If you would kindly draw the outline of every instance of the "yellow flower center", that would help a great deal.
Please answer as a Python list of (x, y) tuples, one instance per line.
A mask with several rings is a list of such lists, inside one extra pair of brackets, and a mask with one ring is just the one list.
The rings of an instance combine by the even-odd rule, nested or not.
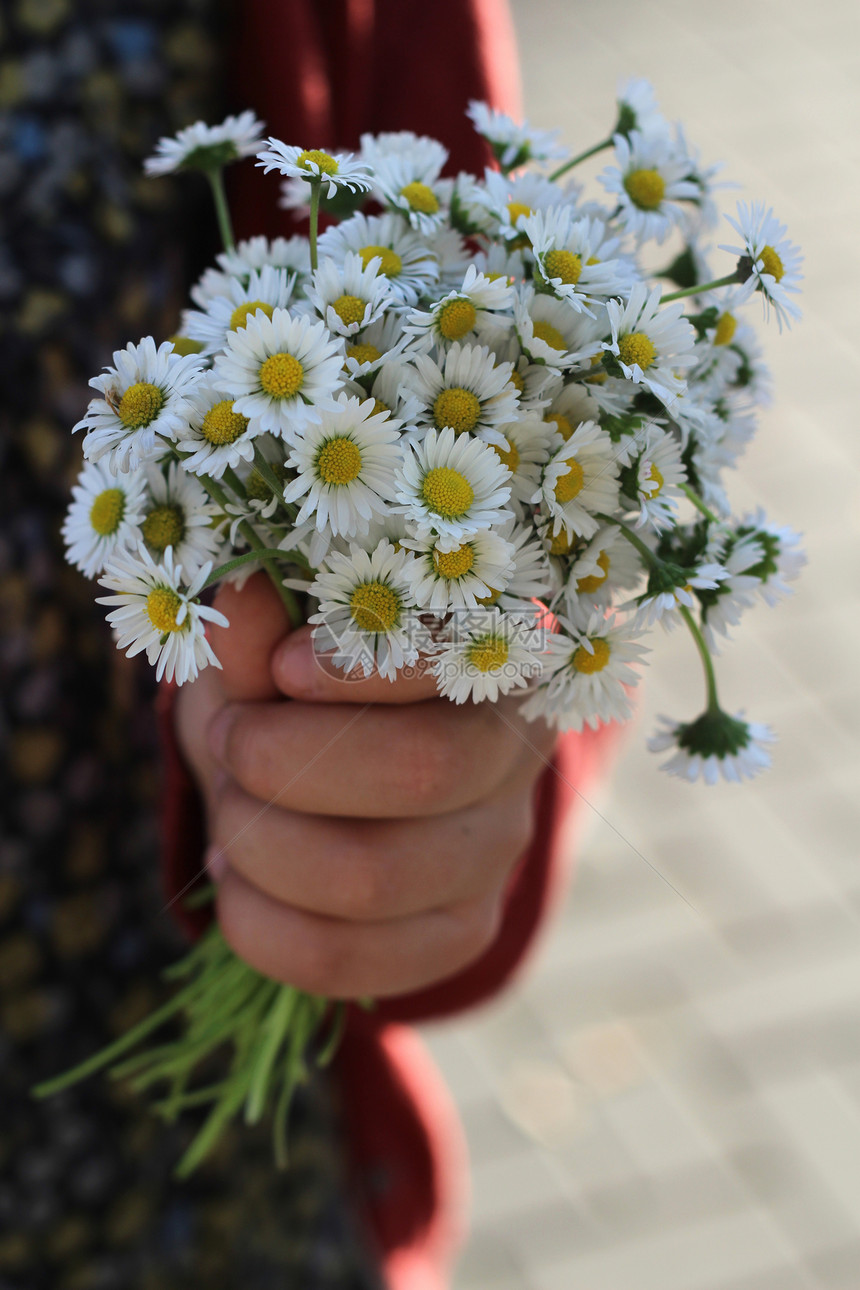
[(350, 599), (350, 610), (352, 618), (361, 630), (374, 634), (388, 632), (398, 623), (401, 605), (400, 597), (388, 584), (377, 581), (362, 584), (355, 588)]
[(370, 343), (360, 343), (355, 345), (348, 347), (346, 351), (346, 356), (352, 359), (359, 364), (371, 363), (376, 361), (382, 357), (381, 351)]
[(315, 164), (322, 174), (333, 175), (338, 173), (339, 164), (336, 158), (325, 152), (317, 149), (302, 150), (297, 159), (297, 165), (303, 169), (310, 170), (310, 165)]
[(569, 555), (575, 541), (574, 535), (568, 536), (565, 530), (561, 529), (557, 534), (550, 539), (550, 553), (555, 556)]
[(439, 429), (450, 427), (458, 434), (474, 430), (481, 413), (481, 403), (474, 393), (462, 387), (451, 387), (441, 391), (434, 402), (433, 409), (435, 425)]
[(174, 334), (167, 339), (172, 343), (175, 353), (181, 356), (186, 356), (201, 352), (203, 348), (203, 343), (185, 336)]
[(494, 605), (499, 599), (501, 595), (501, 590), (490, 589), (490, 594), (485, 597), (476, 597), (476, 603), (486, 607)]
[(410, 209), (427, 214), (436, 214), (439, 209), (439, 202), (437, 196), (428, 185), (416, 181), (408, 184), (401, 190), (400, 195), (404, 197)]
[(592, 256), (587, 259), (586, 263), (588, 267), (601, 263), (600, 258)]
[(233, 310), (230, 320), (230, 330), (236, 330), (244, 328), (247, 323), (248, 316), (261, 311), (271, 320), (275, 307), (261, 300), (256, 300), (243, 303)]
[(568, 417), (562, 413), (558, 412), (545, 415), (544, 421), (549, 424), (555, 424), (563, 439), (567, 441), (574, 432), (574, 428)]
[(233, 411), (233, 402), (229, 400), (222, 400), (211, 407), (204, 416), (201, 426), (201, 433), (208, 443), (217, 446), (232, 443), (244, 433), (247, 428), (249, 419)]
[(590, 594), (597, 590), (607, 579), (610, 567), (610, 560), (606, 552), (601, 551), (597, 558), (597, 564), (603, 573), (586, 576), (577, 580), (576, 587), (578, 592)]
[(665, 194), (665, 181), (658, 171), (654, 169), (647, 168), (632, 171), (624, 178), (624, 186), (633, 203), (642, 210), (655, 210), (660, 206)]
[(93, 529), (101, 536), (109, 536), (116, 532), (123, 518), (125, 510), (125, 494), (121, 488), (110, 488), (97, 495), (93, 502), (90, 512), (90, 523)]
[(332, 307), (343, 324), (348, 325), (359, 323), (363, 320), (366, 308), (366, 302), (358, 296), (347, 294), (342, 294), (332, 303)]
[(164, 393), (156, 386), (147, 382), (139, 382), (129, 387), (122, 396), (117, 412), (119, 419), (127, 429), (136, 429), (148, 425), (157, 417), (164, 403)]
[(713, 342), (715, 346), (720, 346), (729, 344), (734, 337), (737, 325), (737, 320), (731, 313), (727, 312), (722, 314), (718, 320), (716, 328)]
[(493, 636), (485, 636), (472, 642), (468, 648), (467, 653), (468, 660), (482, 673), (494, 672), (499, 670), (508, 662), (509, 652), (509, 647), (506, 641)]
[(471, 544), (465, 543), (452, 552), (441, 552), (434, 549), (433, 558), (434, 566), (440, 577), (449, 580), (459, 579), (469, 572), (473, 568), (475, 561), (475, 553)]
[(359, 249), (359, 254), (366, 269), (372, 259), (379, 257), (382, 262), (378, 272), (386, 276), (393, 277), (398, 276), (402, 269), (402, 258), (390, 248), (378, 245), (369, 245)]
[(185, 524), (183, 511), (180, 507), (172, 505), (157, 506), (147, 514), (141, 526), (144, 539), (148, 546), (158, 554), (162, 554), (168, 546), (173, 546), (175, 552), (185, 533)]
[(784, 267), (780, 257), (773, 247), (766, 245), (762, 250), (758, 258), (763, 262), (763, 272), (772, 276), (777, 283), (781, 280), (784, 274)]
[(155, 587), (148, 595), (145, 604), (146, 612), (154, 628), (162, 634), (187, 630), (190, 624), (188, 614), (184, 619), (181, 625), (176, 622), (182, 603), (179, 596), (172, 589), (164, 587)]
[(528, 217), (533, 213), (532, 208), (525, 204), (517, 202), (509, 202), (507, 208), (511, 224), (515, 226), (519, 217)]
[(508, 469), (512, 475), (515, 474), (520, 463), (520, 454), (515, 444), (509, 439), (507, 439), (508, 449), (502, 449), (497, 445), (493, 445), (493, 449), (500, 460)]
[(583, 269), (581, 258), (578, 254), (565, 250), (551, 250), (544, 258), (545, 273), (548, 279), (560, 279), (563, 285), (576, 285)]
[(577, 648), (573, 656), (572, 663), (575, 670), (586, 674), (592, 674), (603, 670), (609, 662), (610, 654), (610, 645), (604, 638), (589, 639), (593, 652), (586, 649), (584, 645)]
[(469, 299), (461, 298), (456, 298), (447, 302), (438, 313), (437, 324), (440, 332), (447, 340), (455, 341), (463, 337), (474, 327), (477, 317), (476, 309)]
[(525, 389), (525, 379), (518, 371), (513, 369), (509, 378), (509, 381), (521, 395)]
[(647, 335), (642, 332), (634, 332), (619, 338), (619, 357), (621, 362), (629, 366), (638, 365), (643, 372), (654, 362), (657, 352), (655, 347)]
[(391, 409), (387, 404), (375, 397), (374, 402), (374, 406), (372, 415), (390, 413)]
[(559, 503), (564, 505), (573, 500), (583, 488), (584, 482), (584, 474), (582, 466), (575, 460), (571, 460), (567, 471), (557, 479), (555, 486), (555, 496)]
[(567, 343), (559, 330), (547, 321), (543, 320), (533, 321), (533, 333), (535, 337), (541, 340), (551, 348), (562, 352), (567, 350)]
[(259, 381), (264, 392), (276, 399), (287, 399), (295, 397), (301, 388), (304, 377), (303, 365), (294, 357), (287, 353), (280, 352), (270, 356), (264, 361), (259, 370)]
[(656, 465), (651, 462), (649, 475), (643, 482), (643, 489), (649, 497), (654, 497), (659, 494), (664, 484), (664, 477)]
[(448, 467), (440, 467), (429, 470), (425, 477), (422, 486), (422, 498), (428, 510), (444, 519), (451, 520), (459, 518), (466, 514), (474, 501), (474, 492), (470, 483), (460, 472)]
[[(597, 384), (603, 384), (607, 379), (607, 373), (601, 372), (586, 378), (586, 383)], [(599, 366), (603, 361), (603, 353), (596, 354), (591, 357), (590, 363), (592, 367)]]
[(350, 438), (341, 436), (330, 439), (324, 445), (318, 455), (316, 464), (319, 477), (325, 483), (331, 485), (346, 485), (355, 480), (361, 471), (362, 459), (358, 446)]

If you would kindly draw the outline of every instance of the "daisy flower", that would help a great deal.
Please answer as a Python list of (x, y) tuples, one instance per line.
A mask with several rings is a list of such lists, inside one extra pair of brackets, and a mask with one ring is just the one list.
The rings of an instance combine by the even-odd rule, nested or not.
[(511, 369), (508, 363), (496, 364), (494, 355), (486, 347), (454, 342), (438, 363), (427, 355), (416, 355), (409, 379), (413, 390), (421, 403), (425, 423), (439, 430), (449, 426), (456, 435), (475, 434), (494, 442), (504, 443), (497, 426), (516, 418), (518, 394), (510, 379)]
[(371, 172), (375, 175), (380, 164), (394, 158), (408, 162), (416, 176), (425, 180), (433, 179), (440, 174), (448, 159), (448, 151), (439, 141), (428, 136), (419, 136), (410, 131), (397, 131), (375, 134), (365, 133), (360, 136), (361, 159)]
[(413, 310), (409, 313), (404, 324), (404, 330), (415, 336), (432, 342), (443, 348), (457, 341), (480, 339), (488, 327), (498, 328), (510, 325), (511, 319), (503, 316), (513, 307), (514, 290), (504, 278), (489, 279), (473, 263), (467, 270), (461, 286), (435, 302), (428, 311)]
[(215, 362), (216, 385), (233, 400), (234, 411), (259, 422), (260, 429), (283, 435), (291, 425), (303, 423), (315, 414), (315, 406), (331, 397), (339, 385), (343, 360), (342, 341), (331, 337), (324, 323), (305, 317), (295, 317), (285, 310), (277, 309), (270, 319), (260, 312), (250, 316), (243, 330), (228, 333), (226, 352), (217, 356)]
[(641, 580), (643, 573), (640, 557), (616, 526), (602, 526), (590, 540), (574, 549), (564, 592), (569, 614), (580, 613), (583, 605), (606, 607), (610, 606), (619, 590), (632, 588)]
[(503, 465), (511, 472), (511, 498), (522, 503), (530, 503), (535, 491), (540, 485), (541, 471), (550, 458), (553, 435), (553, 427), (536, 415), (530, 414), (497, 427), (503, 443), (493, 441), (492, 446)]
[(420, 400), (412, 391), (408, 382), (409, 369), (404, 361), (394, 358), (386, 361), (371, 374), (367, 391), (361, 384), (346, 382), (346, 391), (362, 398), (369, 397), (373, 399), (375, 412), (388, 412), (400, 426), (413, 426), (421, 416), (422, 410)]
[(449, 627), (449, 638), (440, 644), (431, 666), (440, 693), (458, 704), (466, 702), (496, 701), (500, 696), (529, 686), (542, 672), (542, 656), (545, 646), (544, 633), (517, 615), (502, 613), (494, 607), (455, 615)]
[(103, 570), (106, 562), (117, 549), (136, 547), (141, 537), (139, 525), (143, 515), (145, 481), (140, 473), (115, 474), (104, 461), (85, 463), (72, 492), (73, 499), (68, 509), (62, 529), (67, 561), (91, 579)]
[(554, 206), (543, 212), (538, 212), (524, 219), (523, 228), (531, 244), (537, 270), (554, 294), (578, 311), (590, 312), (588, 306), (591, 298), (626, 294), (632, 285), (634, 271), (631, 263), (617, 255), (619, 239), (607, 236), (606, 225), (599, 219), (579, 218), (571, 206)]
[(515, 327), (523, 350), (532, 361), (556, 368), (570, 368), (583, 363), (602, 351), (601, 336), (606, 333), (604, 327), (596, 325), (594, 319), (577, 311), (564, 301), (545, 294), (538, 294), (528, 285), (517, 292), (514, 307)]
[(116, 551), (98, 584), (116, 594), (97, 598), (97, 603), (116, 606), (106, 617), (116, 633), (117, 647), (131, 657), (145, 650), (150, 665), (156, 665), (156, 678), (181, 684), (195, 680), (200, 670), (208, 665), (221, 666), (206, 639), (205, 626), (207, 622), (226, 627), (230, 624), (223, 614), (202, 604), (196, 599), (211, 570), (211, 564), (204, 565), (189, 585), (184, 585), (181, 566), (174, 562), (172, 548), (167, 548), (162, 561), (157, 563), (141, 542), (136, 552)]
[(506, 331), (487, 332), (483, 342), (492, 350), (498, 363), (510, 363), (512, 368), (510, 379), (519, 395), (519, 408), (521, 415), (530, 412), (538, 413), (549, 404), (557, 390), (562, 387), (563, 376), (558, 370), (543, 363), (534, 363), (523, 351), (517, 335)]
[(176, 446), (184, 455), (182, 468), (196, 474), (207, 474), (219, 480), (227, 467), (236, 469), (240, 462), (249, 462), (254, 456), (253, 440), (262, 432), (262, 425), (235, 411), (233, 400), (225, 397), (212, 372), (206, 372), (196, 385), (190, 398), (185, 420), (176, 437)]
[(557, 433), (566, 443), (579, 425), (586, 421), (598, 421), (600, 416), (600, 408), (595, 399), (591, 388), (579, 381), (553, 387), (551, 400), (543, 413), (543, 418), (552, 433)]
[(675, 625), (680, 607), (691, 609), (695, 606), (694, 592), (704, 589), (713, 591), (727, 575), (726, 567), (715, 561), (706, 561), (690, 568), (685, 568), (663, 560), (658, 567), (650, 572), (646, 591), (629, 605), (621, 608), (636, 608), (636, 627), (642, 629), (649, 627), (659, 621), (665, 627), (670, 629)]
[(211, 126), (199, 121), (181, 130), (174, 136), (161, 138), (156, 145), (155, 153), (144, 161), (144, 172), (150, 176), (160, 176), (182, 169), (214, 170), (228, 163), (254, 154), (260, 146), (263, 124), (250, 109), (237, 115), (229, 115), (220, 125)]
[(202, 343), (204, 354), (210, 356), (224, 348), (228, 333), (245, 327), (249, 317), (260, 312), (270, 319), (275, 309), (286, 309), (290, 301), (295, 283), (295, 276), (282, 270), (266, 266), (260, 270), (251, 270), (246, 283), (236, 278), (229, 279), (224, 293), (208, 300), (203, 311), (188, 310), (183, 317), (183, 330), (189, 337)]
[(405, 539), (405, 545), (417, 553), (412, 569), (412, 593), (414, 602), (420, 610), (443, 614), (452, 609), (474, 608), (484, 599), (491, 597), (505, 587), (513, 570), (513, 545), (494, 532), (484, 531), (473, 535), (465, 542), (451, 551), (441, 551), (432, 537), (423, 540)]
[(344, 337), (353, 337), (381, 317), (391, 298), (389, 280), (378, 272), (382, 259), (371, 259), (366, 265), (358, 254), (350, 253), (345, 256), (341, 265), (329, 258), (322, 259), (307, 289), (308, 298), (331, 332)]
[(510, 473), (501, 463), (491, 447), (469, 435), (457, 436), (452, 428), (446, 427), (440, 431), (429, 430), (421, 443), (411, 442), (397, 481), (397, 510), (413, 522), (419, 537), (436, 534), (439, 551), (453, 551), (478, 532), (491, 528), (507, 518), (506, 504), (510, 496)]
[(800, 289), (802, 256), (798, 248), (785, 237), (786, 229), (773, 215), (772, 209), (765, 210), (763, 204), (738, 203), (737, 211), (738, 219), (724, 216), (742, 239), (742, 246), (723, 246), (719, 248), (739, 257), (738, 272), (741, 280), (747, 283), (749, 291), (762, 292), (766, 317), (773, 306), (780, 332), (784, 323), (790, 327), (791, 319), (799, 319), (802, 313), (788, 295), (798, 293)]
[[(622, 473), (622, 493), (640, 508), (635, 524), (636, 529), (647, 525), (656, 532), (675, 524), (677, 500), (684, 495), (681, 487), (687, 480), (687, 473), (681, 459), (681, 447), (675, 436), (652, 426), (647, 430), (643, 448), (636, 463)], [(633, 491), (627, 492), (632, 482)]]
[(683, 317), (683, 303), (676, 302), (660, 307), (660, 287), (649, 290), (647, 283), (639, 282), (633, 288), (626, 303), (615, 300), (609, 301), (606, 307), (611, 328), (611, 341), (603, 343), (603, 349), (616, 356), (624, 377), (649, 390), (666, 405), (684, 390), (685, 383), (675, 372), (694, 363), (695, 332), (688, 320)]
[(286, 463), (297, 475), (284, 489), (284, 501), (292, 503), (304, 498), (295, 521), (300, 525), (313, 515), (318, 530), (328, 528), (334, 536), (352, 537), (365, 532), (372, 517), (384, 515), (389, 503), (394, 500), (394, 478), (403, 456), (398, 429), (390, 421), (387, 413), (374, 413), (374, 402), (341, 394), (336, 403), (321, 411), (319, 423), (310, 422), (300, 430), (290, 431), (287, 436), (291, 451)]
[(381, 201), (408, 220), (413, 229), (422, 234), (431, 234), (446, 222), (454, 181), (439, 178), (439, 171), (434, 164), (421, 166), (412, 156), (390, 155), (378, 158), (374, 171), (374, 188)]
[(285, 270), (298, 276), (310, 274), (310, 257), (308, 239), (299, 235), (288, 237), (277, 237), (271, 240), (264, 236), (257, 236), (239, 242), (232, 251), (222, 251), (216, 257), (218, 265), (226, 275), (246, 280), (254, 271), (259, 271), (266, 267)]
[(346, 339), (343, 372), (354, 381), (363, 380), (384, 369), (392, 362), (398, 361), (412, 339), (404, 330), (401, 315), (393, 309), (389, 309), (359, 335)]
[(614, 139), (616, 165), (605, 169), (599, 180), (618, 203), (618, 219), (624, 229), (629, 232), (640, 242), (652, 240), (662, 244), (674, 228), (683, 225), (687, 216), (678, 202), (695, 200), (699, 195), (698, 186), (688, 178), (689, 166), (687, 159), (678, 155), (669, 136), (660, 132), (645, 135), (634, 129), (628, 136), (617, 134)]
[(572, 203), (578, 190), (570, 183), (566, 189), (534, 172), (526, 172), (514, 177), (487, 169), (482, 183), (475, 188), (473, 198), (490, 212), (494, 222), (493, 235), (509, 242), (520, 242), (527, 247), (528, 239), (525, 230), (525, 221), (539, 211), (546, 211), (564, 201), (566, 196)]
[(548, 556), (530, 524), (517, 523), (513, 518), (500, 527), (499, 532), (511, 545), (513, 566), (504, 587), (494, 587), (489, 597), (482, 598), (480, 602), (485, 605), (496, 605), (501, 609), (522, 615), (534, 614), (536, 610), (535, 601), (545, 601), (553, 590), (553, 578)]
[(319, 601), (319, 610), (307, 620), (314, 625), (313, 640), (320, 652), (333, 651), (331, 662), (349, 673), (360, 667), (366, 677), (376, 668), (380, 676), (394, 681), (398, 670), (417, 661), (418, 651), (412, 639), (413, 622), (410, 571), (411, 556), (384, 539), (369, 553), (352, 544), (348, 555), (338, 552), (330, 553), (308, 592)]
[(760, 507), (755, 513), (745, 516), (736, 531), (739, 538), (751, 537), (762, 547), (763, 555), (761, 561), (747, 569), (748, 574), (757, 578), (759, 583), (758, 591), (762, 599), (772, 607), (785, 597), (791, 595), (793, 590), (787, 583), (798, 577), (801, 570), (807, 562), (807, 557), (800, 547), (801, 535), (787, 526), (777, 526), (767, 521), (764, 511)]
[(339, 188), (345, 188), (353, 192), (369, 191), (372, 185), (371, 177), (362, 163), (354, 159), (351, 153), (333, 154), (317, 149), (306, 149), (286, 144), (271, 136), (267, 141), (268, 147), (257, 151), (258, 164), (266, 174), (273, 170), (289, 178), (319, 183), (326, 198), (332, 199)]
[(668, 125), (659, 108), (654, 89), (650, 82), (643, 78), (633, 78), (620, 84), (617, 91), (617, 101), (619, 112), (615, 133), (626, 135), (635, 130), (645, 135), (668, 133)]
[(709, 558), (716, 559), (726, 568), (727, 575), (713, 590), (700, 590), (697, 595), (701, 608), (701, 627), (707, 644), (712, 653), (719, 653), (719, 637), (728, 638), (730, 629), (739, 623), (744, 610), (751, 608), (756, 603), (752, 594), (761, 584), (758, 577), (750, 571), (757, 566), (761, 567), (765, 558), (764, 548), (750, 532), (738, 537), (737, 532), (721, 532), (707, 543), (706, 553)]
[(403, 222), (396, 215), (367, 216), (359, 213), (339, 224), (330, 226), (320, 237), (318, 244), (320, 256), (328, 256), (341, 265), (349, 251), (358, 255), (366, 266), (375, 258), (379, 259), (378, 273), (387, 277), (394, 297), (400, 303), (415, 305), (420, 295), (430, 291), (439, 278), (439, 267), (434, 255), (428, 255), (428, 247), (424, 239), (403, 226)]
[(136, 345), (131, 343), (113, 355), (114, 366), (106, 369), (104, 374), (91, 379), (89, 384), (103, 395), (91, 401), (84, 416), (73, 428), (88, 430), (83, 442), (84, 457), (96, 461), (109, 452), (112, 470), (132, 471), (162, 448), (161, 440), (174, 440), (182, 428), (190, 397), (202, 371), (201, 359), (196, 355), (178, 356), (169, 340), (157, 347), (152, 337), (146, 337)]
[(657, 753), (672, 750), (673, 755), (660, 767), (668, 773), (695, 782), (700, 776), (707, 785), (716, 784), (721, 776), (728, 782), (737, 783), (754, 777), (772, 764), (767, 746), (775, 741), (775, 735), (767, 725), (749, 722), (739, 713), (732, 717), (720, 710), (706, 713), (692, 722), (680, 723), (663, 716), (658, 719), (663, 729), (648, 740), (649, 750)]
[(147, 496), (145, 512), (140, 524), (141, 536), (149, 552), (158, 560), (163, 558), (168, 547), (172, 548), (174, 561), (193, 579), (203, 565), (215, 559), (221, 546), (219, 536), (212, 526), (213, 521), (220, 513), (220, 508), (213, 504), (200, 482), (184, 469), (184, 464), (173, 461), (168, 466), (166, 475), (160, 465), (148, 462), (146, 470)]
[(543, 470), (541, 485), (531, 498), (532, 503), (542, 505), (552, 522), (552, 531), (555, 535), (563, 528), (567, 533), (589, 538), (598, 530), (599, 522), (595, 517), (596, 512), (611, 512), (618, 504), (618, 472), (611, 441), (595, 422), (583, 422), (555, 452)]
[(512, 170), (530, 160), (538, 161), (566, 158), (566, 150), (558, 141), (559, 130), (547, 131), (533, 129), (526, 120), (519, 124), (506, 114), (490, 107), (487, 103), (473, 100), (469, 102), (467, 112), (477, 132), (489, 142), (496, 158), (504, 170)]

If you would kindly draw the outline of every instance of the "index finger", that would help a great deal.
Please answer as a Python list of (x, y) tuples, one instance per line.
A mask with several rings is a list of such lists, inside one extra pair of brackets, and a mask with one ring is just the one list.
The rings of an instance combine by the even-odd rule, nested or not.
[(316, 653), (313, 644), (311, 627), (305, 626), (293, 632), (278, 644), (272, 655), (270, 666), (273, 680), (280, 691), (289, 697), (311, 702), (400, 704), (419, 702), (438, 697), (436, 678), (430, 670), (430, 660), (420, 659), (416, 665), (401, 670), (394, 681), (390, 681), (375, 672), (366, 677), (361, 669), (348, 673), (334, 666), (331, 655)]

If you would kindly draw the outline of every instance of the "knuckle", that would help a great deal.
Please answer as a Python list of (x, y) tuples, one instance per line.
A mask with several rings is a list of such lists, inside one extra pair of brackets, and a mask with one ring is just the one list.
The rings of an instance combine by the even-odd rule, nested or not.
[(439, 722), (405, 722), (392, 741), (389, 749), (393, 769), (405, 797), (417, 811), (431, 813), (435, 810), (443, 809), (456, 788), (462, 771), (461, 758), (456, 742)]

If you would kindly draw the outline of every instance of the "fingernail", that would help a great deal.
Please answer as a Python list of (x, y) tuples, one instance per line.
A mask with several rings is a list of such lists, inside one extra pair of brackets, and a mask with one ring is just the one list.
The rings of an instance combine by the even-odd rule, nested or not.
[(228, 865), (228, 861), (224, 851), (212, 846), (207, 849), (204, 862), (206, 870), (213, 882), (218, 883), (222, 881)]
[(209, 725), (208, 736), (209, 749), (214, 759), (220, 763), (225, 761), (229, 735), (234, 719), (233, 711), (228, 707), (222, 709)]
[(298, 634), (289, 636), (277, 647), (272, 662), (272, 668), (277, 682), (280, 688), (289, 692), (305, 694), (312, 693), (318, 686), (318, 667), (310, 634)]

